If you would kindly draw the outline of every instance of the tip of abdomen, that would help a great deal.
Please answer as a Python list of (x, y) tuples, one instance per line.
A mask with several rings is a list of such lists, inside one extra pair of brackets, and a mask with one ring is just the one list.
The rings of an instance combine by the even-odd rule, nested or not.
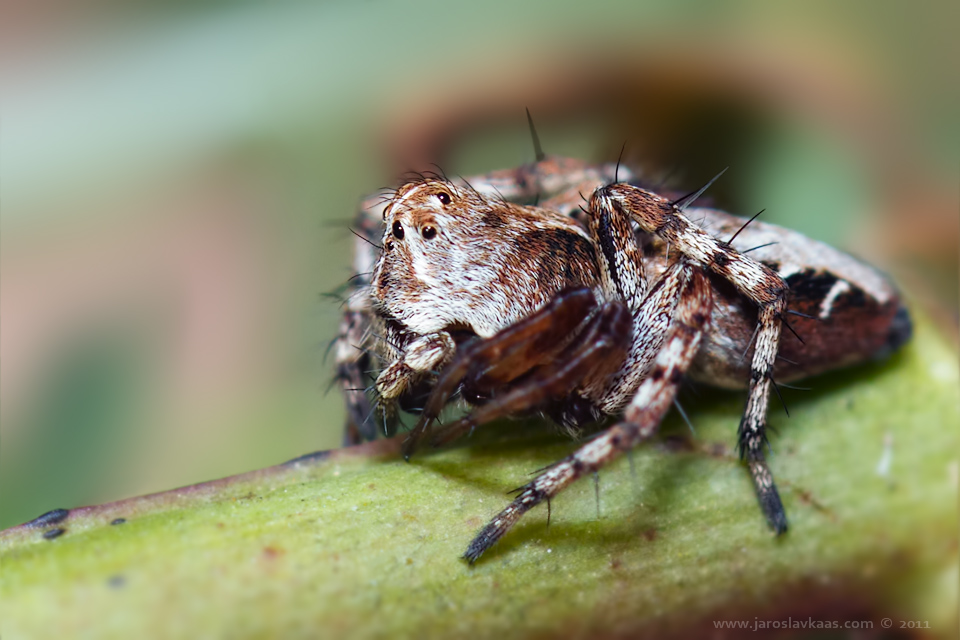
[(908, 309), (901, 303), (890, 323), (885, 343), (880, 347), (874, 355), (874, 359), (881, 360), (890, 356), (902, 346), (909, 341), (912, 336), (913, 331), (912, 322)]

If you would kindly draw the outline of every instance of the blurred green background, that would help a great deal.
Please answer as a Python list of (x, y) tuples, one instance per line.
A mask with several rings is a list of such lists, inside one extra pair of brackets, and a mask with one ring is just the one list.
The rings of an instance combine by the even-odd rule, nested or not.
[(523, 109), (533, 110), (547, 152), (614, 160), (625, 140), (630, 162), (683, 188), (696, 187), (725, 166), (732, 167), (713, 191), (717, 203), (747, 216), (764, 207), (766, 218), (852, 250), (894, 272), (915, 303), (925, 306), (955, 340), (957, 320), (958, 160), (957, 4), (703, 2), (591, 3), (271, 2), (139, 2), (47, 0), (5, 7), (0, 27), (0, 95), (4, 96), (0, 141), (0, 528), (16, 524), (50, 509), (107, 501), (246, 471), (340, 444), (343, 412), (337, 393), (324, 394), (333, 372), (322, 356), (337, 327), (338, 305), (321, 297), (352, 275), (350, 221), (361, 195), (392, 183), (400, 172), (437, 162), (449, 173), (470, 174), (533, 160)]

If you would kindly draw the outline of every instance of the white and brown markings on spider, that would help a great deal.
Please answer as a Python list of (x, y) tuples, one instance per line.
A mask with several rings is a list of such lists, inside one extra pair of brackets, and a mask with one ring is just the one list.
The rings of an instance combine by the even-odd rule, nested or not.
[[(640, 187), (626, 168), (547, 156), (533, 164), (465, 179), (418, 174), (384, 197), (372, 196), (361, 203), (354, 278), (337, 341), (337, 372), (349, 412), (348, 439), (373, 439), (381, 421), (390, 432), (398, 407), (421, 412), (404, 445), (407, 458), (425, 437), (438, 446), (501, 416), (541, 413), (573, 433), (609, 415), (618, 421), (518, 490), (516, 498), (487, 524), (468, 546), (463, 558), (473, 563), (533, 507), (651, 437), (672, 405), (683, 378), (731, 389), (749, 388), (739, 432), (739, 449), (751, 473), (761, 508), (771, 528), (779, 535), (788, 529), (784, 508), (764, 456), (767, 403), (775, 385), (862, 361), (886, 356), (910, 338), (910, 318), (895, 287), (880, 272), (835, 249), (784, 228), (693, 205), (703, 190), (675, 201)], [(433, 426), (442, 409), (455, 396), (467, 402), (473, 411), (451, 425)], [(370, 370), (376, 374), (372, 404), (365, 389)]]

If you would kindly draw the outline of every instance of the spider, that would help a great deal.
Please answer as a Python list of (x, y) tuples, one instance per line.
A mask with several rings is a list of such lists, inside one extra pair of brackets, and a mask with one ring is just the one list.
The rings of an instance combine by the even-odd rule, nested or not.
[[(775, 534), (787, 531), (787, 517), (765, 457), (767, 399), (782, 383), (891, 353), (910, 338), (911, 321), (895, 287), (878, 271), (841, 252), (788, 229), (693, 205), (707, 187), (675, 199), (648, 190), (624, 167), (542, 155), (532, 164), (462, 180), (428, 173), (412, 176), (384, 198), (370, 196), (361, 205), (354, 277), (336, 344), (337, 373), (349, 413), (348, 440), (376, 438), (375, 414), (388, 433), (398, 408), (420, 413), (403, 446), (407, 459), (425, 438), (436, 447), (502, 416), (540, 413), (571, 432), (609, 416), (614, 423), (519, 489), (515, 498), (476, 535), (462, 556), (471, 564), (511, 529), (524, 513), (653, 436), (685, 378), (725, 388), (749, 390), (738, 433), (738, 448), (752, 477), (761, 509)], [(458, 395), (473, 409), (463, 418), (435, 429), (442, 408)], [(376, 370), (375, 407), (365, 390), (365, 370)]]

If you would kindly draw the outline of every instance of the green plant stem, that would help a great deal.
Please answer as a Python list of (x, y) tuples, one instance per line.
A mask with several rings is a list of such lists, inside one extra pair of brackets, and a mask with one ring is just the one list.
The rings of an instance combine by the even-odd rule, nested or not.
[(792, 418), (770, 416), (776, 429), (771, 460), (791, 522), (790, 532), (777, 539), (765, 528), (745, 469), (732, 449), (742, 396), (709, 392), (684, 400), (697, 434), (672, 416), (658, 441), (634, 452), (635, 476), (624, 459), (601, 473), (599, 519), (592, 483), (580, 482), (553, 501), (550, 526), (545, 509), (533, 510), (508, 537), (471, 568), (459, 558), (474, 533), (507, 502), (505, 491), (528, 481), (531, 472), (567, 454), (576, 445), (545, 430), (508, 421), (455, 448), (420, 454), (409, 465), (399, 458), (397, 439), (331, 452), (221, 480), (98, 506), (72, 509), (61, 522), (15, 527), (0, 533), (2, 638), (83, 637), (414, 637), (468, 635), (472, 637), (714, 634), (719, 621), (868, 621), (878, 630), (882, 620), (926, 620), (935, 636), (956, 632), (958, 426), (960, 410), (956, 355), (924, 318), (918, 318), (914, 341), (892, 360), (815, 379), (813, 391), (788, 394)]

